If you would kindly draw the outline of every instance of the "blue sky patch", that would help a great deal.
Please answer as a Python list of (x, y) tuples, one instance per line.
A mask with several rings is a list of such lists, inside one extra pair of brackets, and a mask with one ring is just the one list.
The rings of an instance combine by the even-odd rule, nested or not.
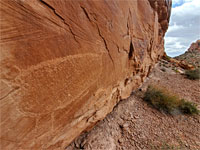
[(184, 0), (172, 0), (172, 7), (174, 8), (180, 6), (184, 4)]
[(168, 55), (172, 57), (175, 56), (179, 55), (183, 53), (188, 49), (192, 42), (194, 42), (200, 38), (200, 0), (172, 0), (173, 2), (173, 6), (170, 21), (170, 25), (165, 37), (165, 50)]

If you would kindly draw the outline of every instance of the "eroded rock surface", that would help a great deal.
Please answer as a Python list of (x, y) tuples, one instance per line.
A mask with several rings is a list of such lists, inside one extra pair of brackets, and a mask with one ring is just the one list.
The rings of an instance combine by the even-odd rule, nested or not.
[(163, 38), (168, 26), (171, 4), (171, 0), (133, 0), (126, 1), (114, 0), (104, 1), (36, 0), (1, 0), (0, 10), (1, 18), (0, 24), (1, 46), (0, 56), (1, 78), (0, 85), (1, 97), (0, 101), (1, 121), (1, 130), (0, 137), (1, 149), (10, 150), (29, 149), (33, 150), (44, 149), (63, 149), (76, 137), (83, 131), (91, 128), (98, 121), (104, 118), (113, 108), (120, 99), (127, 98), (133, 90), (140, 86), (157, 60), (163, 55)]
[(195, 66), (192, 68), (196, 67), (194, 68), (200, 68), (200, 60), (199, 62), (200, 58), (200, 40), (195, 41), (197, 42), (191, 44), (187, 51), (183, 54), (176, 57), (174, 58), (180, 61), (184, 61), (189, 64)]
[(154, 68), (139, 90), (134, 91), (128, 99), (119, 102), (117, 106), (101, 121), (90, 131), (83, 134), (74, 140), (65, 150), (78, 150), (82, 149), (87, 150), (200, 150), (200, 115), (184, 115), (177, 111), (175, 111), (169, 115), (163, 111), (160, 111), (156, 109), (143, 100), (146, 91), (149, 85), (156, 85), (162, 88), (163, 87), (181, 98), (194, 103), (200, 108), (200, 86), (199, 81), (191, 80), (186, 78), (178, 72), (172, 69), (173, 64), (169, 63), (166, 67), (165, 60), (161, 60)]
[(192, 43), (188, 50), (189, 52), (198, 51), (200, 52), (200, 39), (196, 41), (197, 42)]

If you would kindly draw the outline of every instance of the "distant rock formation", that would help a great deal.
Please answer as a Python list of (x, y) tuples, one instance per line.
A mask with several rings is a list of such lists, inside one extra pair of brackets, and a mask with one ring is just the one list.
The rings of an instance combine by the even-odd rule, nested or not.
[(196, 50), (200, 52), (200, 39), (198, 40), (194, 43), (193, 42), (188, 50), (190, 52), (195, 51)]
[(195, 68), (200, 68), (200, 60), (199, 62), (200, 58), (200, 40), (195, 41), (197, 42), (191, 44), (191, 45), (185, 53), (179, 56), (178, 56), (174, 58), (180, 61), (184, 61), (186, 65), (187, 64), (190, 64), (190, 66), (192, 65), (193, 67), (194, 65), (193, 70), (195, 66)]
[(85, 1), (67, 0), (1, 0), (0, 13), (1, 18), (0, 25), (1, 44), (0, 61), (1, 72), (0, 79), (1, 84), (0, 89), (1, 93), (0, 106), (1, 124), (0, 141), (2, 150), (58, 150), (63, 149), (76, 137), (82, 132), (91, 128), (97, 122), (105, 117), (121, 99), (127, 98), (134, 89), (138, 88), (145, 79), (158, 59), (162, 57), (164, 50), (164, 36), (168, 26), (171, 7), (171, 0), (135, 0), (123, 1), (119, 0), (99, 1), (83, 0)]

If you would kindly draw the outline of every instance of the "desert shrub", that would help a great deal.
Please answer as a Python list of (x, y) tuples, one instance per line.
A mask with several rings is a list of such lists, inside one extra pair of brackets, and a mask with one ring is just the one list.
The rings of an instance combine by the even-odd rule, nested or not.
[(188, 79), (195, 80), (200, 79), (200, 68), (198, 68), (194, 70), (187, 70), (185, 73), (185, 74)]
[(199, 111), (194, 103), (186, 101), (182, 99), (181, 101), (179, 98), (179, 97), (173, 94), (172, 94), (168, 91), (166, 89), (153, 86), (149, 86), (146, 91), (144, 96), (144, 100), (151, 104), (154, 107), (159, 110), (162, 110), (166, 112), (171, 114), (175, 111), (181, 112), (187, 114), (198, 114), (199, 112)]
[(177, 73), (179, 73), (178, 69), (176, 68), (172, 68), (173, 71)]
[(169, 62), (170, 62), (171, 58), (171, 57), (167, 55), (163, 57), (165, 58), (164, 59)]
[(190, 114), (198, 114), (199, 112), (198, 108), (197, 110), (197, 105), (191, 102), (187, 101), (186, 101), (183, 99), (182, 99), (180, 104), (181, 104), (179, 107), (179, 108), (183, 113)]

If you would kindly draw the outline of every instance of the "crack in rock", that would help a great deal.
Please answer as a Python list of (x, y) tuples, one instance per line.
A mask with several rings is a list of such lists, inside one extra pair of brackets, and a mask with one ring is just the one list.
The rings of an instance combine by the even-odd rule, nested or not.
[(59, 14), (56, 12), (55, 8), (54, 8), (46, 2), (43, 0), (39, 0), (41, 3), (53, 11), (54, 14), (60, 19), (61, 19), (64, 24), (68, 26), (70, 32), (73, 36), (75, 41), (80, 45), (79, 41), (75, 38), (78, 37), (73, 31), (68, 23), (66, 23), (65, 19)]
[[(108, 47), (107, 43), (105, 39), (102, 35), (99, 28), (98, 24), (95, 22), (94, 22), (97, 28), (98, 33), (101, 38), (103, 41), (105, 47), (111, 60), (114, 67), (115, 67), (113, 58), (112, 57), (110, 53), (110, 51)], [(87, 11), (83, 6), (80, 6), (88, 20), (92, 23), (94, 21), (91, 20)], [(95, 17), (94, 19), (96, 20)]]
[(104, 43), (105, 47), (108, 52), (108, 54), (113, 64), (114, 67), (114, 61), (110, 53), (110, 51), (107, 45), (107, 43), (104, 37), (103, 37), (97, 24), (96, 24), (98, 31), (99, 36), (101, 37)]

